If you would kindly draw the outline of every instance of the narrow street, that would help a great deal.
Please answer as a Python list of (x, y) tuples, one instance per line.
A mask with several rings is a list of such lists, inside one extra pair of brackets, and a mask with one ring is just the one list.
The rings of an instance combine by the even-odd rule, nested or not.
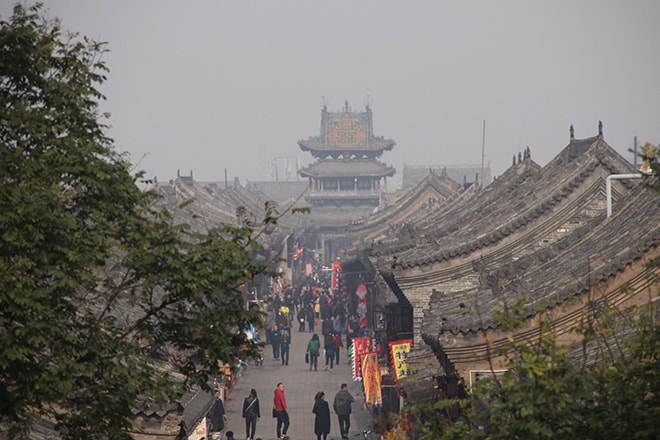
[[(272, 416), (274, 390), (279, 382), (285, 383), (285, 395), (289, 409), (290, 425), (288, 433), (292, 440), (315, 439), (313, 406), (315, 393), (322, 390), (330, 406), (331, 416), (331, 430), (328, 439), (341, 439), (337, 418), (332, 408), (332, 402), (342, 383), (348, 384), (350, 392), (356, 400), (353, 406), (349, 438), (353, 439), (371, 424), (371, 413), (364, 406), (361, 382), (353, 380), (351, 369), (346, 356), (346, 347), (342, 349), (339, 365), (335, 365), (333, 370), (325, 371), (325, 356), (319, 356), (319, 371), (311, 371), (305, 361), (306, 346), (313, 333), (297, 331), (295, 324), (291, 334), (290, 358), (289, 365), (282, 365), (281, 360), (274, 360), (271, 345), (264, 346), (264, 365), (257, 366), (250, 364), (229, 394), (225, 406), (228, 419), (225, 431), (232, 430), (236, 439), (245, 439), (245, 421), (242, 417), (242, 409), (243, 401), (253, 387), (259, 396), (261, 417), (257, 424), (255, 440), (259, 438), (266, 440), (276, 439), (276, 420)], [(321, 338), (319, 325), (315, 330)]]

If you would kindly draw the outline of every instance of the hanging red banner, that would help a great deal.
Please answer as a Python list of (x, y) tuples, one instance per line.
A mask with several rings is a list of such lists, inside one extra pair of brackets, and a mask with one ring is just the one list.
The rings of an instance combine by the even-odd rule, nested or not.
[(333, 290), (338, 288), (339, 282), (339, 280), (341, 276), (341, 265), (338, 261), (334, 261), (332, 264), (332, 269), (331, 286)]
[(369, 337), (361, 337), (359, 338), (352, 338), (353, 346), (352, 363), (353, 377), (355, 381), (361, 380), (362, 376), (361, 366), (362, 362), (361, 357), (366, 354), (374, 351), (374, 340)]

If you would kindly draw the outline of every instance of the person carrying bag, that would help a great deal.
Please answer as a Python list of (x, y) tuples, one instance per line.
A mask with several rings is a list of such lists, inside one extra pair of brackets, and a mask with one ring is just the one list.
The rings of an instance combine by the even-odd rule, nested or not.
[(245, 419), (246, 427), (246, 440), (253, 440), (255, 436), (257, 422), (260, 417), (260, 411), (259, 400), (255, 389), (251, 389), (250, 395), (246, 397), (244, 401), (242, 415)]
[(311, 371), (313, 367), (315, 371), (318, 371), (318, 358), (320, 347), (320, 342), (318, 334), (315, 333), (312, 337), (308, 343), (307, 350), (308, 355), (309, 353), (309, 357), (310, 371)]

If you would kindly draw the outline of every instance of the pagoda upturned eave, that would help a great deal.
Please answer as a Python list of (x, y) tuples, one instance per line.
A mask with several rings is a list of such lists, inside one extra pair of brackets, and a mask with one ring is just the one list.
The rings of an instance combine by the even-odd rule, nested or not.
[(333, 153), (339, 153), (344, 154), (349, 153), (354, 154), (379, 153), (385, 151), (391, 151), (396, 144), (395, 140), (387, 139), (379, 139), (381, 138), (372, 139), (369, 145), (348, 145), (326, 144), (322, 138), (309, 138), (311, 139), (301, 140), (297, 142), (302, 151), (310, 152), (315, 155), (315, 153), (326, 155)]
[(366, 160), (353, 160), (349, 161), (339, 160), (324, 160), (312, 164), (309, 166), (300, 170), (300, 176), (314, 178), (357, 178), (372, 177), (370, 178), (392, 177), (396, 172), (394, 168), (379, 162)]

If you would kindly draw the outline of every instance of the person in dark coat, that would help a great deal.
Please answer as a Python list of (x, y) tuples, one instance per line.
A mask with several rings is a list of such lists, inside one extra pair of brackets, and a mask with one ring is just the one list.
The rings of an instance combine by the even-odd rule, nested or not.
[(220, 432), (224, 431), (226, 418), (224, 406), (222, 398), (220, 396), (220, 391), (216, 392), (214, 405), (212, 409), (211, 423), (211, 427), (210, 432)]
[(348, 435), (350, 430), (350, 415), (352, 411), (352, 404), (355, 400), (348, 390), (348, 385), (344, 382), (340, 387), (340, 391), (335, 396), (333, 403), (334, 410), (338, 416), (341, 438), (344, 439), (349, 439)]
[(270, 341), (272, 346), (273, 354), (274, 359), (279, 360), (280, 350), (281, 338), (282, 336), (277, 324), (275, 324), (272, 329), (270, 337)]
[(246, 427), (246, 440), (253, 440), (256, 432), (256, 424), (260, 416), (260, 409), (259, 400), (255, 389), (251, 389), (250, 394), (244, 400), (242, 415), (245, 419)]
[(331, 334), (329, 334), (324, 337), (325, 365), (325, 370), (328, 370), (328, 364), (330, 370), (332, 370), (335, 357), (334, 353), (333, 344), (333, 339)]
[(339, 366), (340, 360), (340, 352), (343, 347), (343, 343), (341, 337), (338, 332), (337, 334), (336, 332), (332, 334), (333, 346), (334, 353), (335, 357), (335, 364)]
[(314, 331), (315, 323), (315, 315), (314, 306), (315, 305), (311, 304), (307, 307), (306, 311), (307, 315), (306, 316), (306, 320), (308, 325), (308, 329), (309, 333)]
[(323, 336), (327, 336), (332, 333), (333, 329), (333, 319), (324, 319), (322, 323), (322, 332)]
[(317, 440), (327, 440), (327, 437), (330, 432), (330, 423), (331, 425), (330, 412), (328, 402), (324, 398), (324, 392), (320, 391), (316, 393), (314, 406), (312, 411), (315, 415), (314, 431), (317, 437)]
[(280, 352), (282, 361), (282, 365), (288, 365), (289, 359), (289, 353), (291, 341), (291, 337), (288, 330), (284, 329), (282, 333), (280, 345)]

